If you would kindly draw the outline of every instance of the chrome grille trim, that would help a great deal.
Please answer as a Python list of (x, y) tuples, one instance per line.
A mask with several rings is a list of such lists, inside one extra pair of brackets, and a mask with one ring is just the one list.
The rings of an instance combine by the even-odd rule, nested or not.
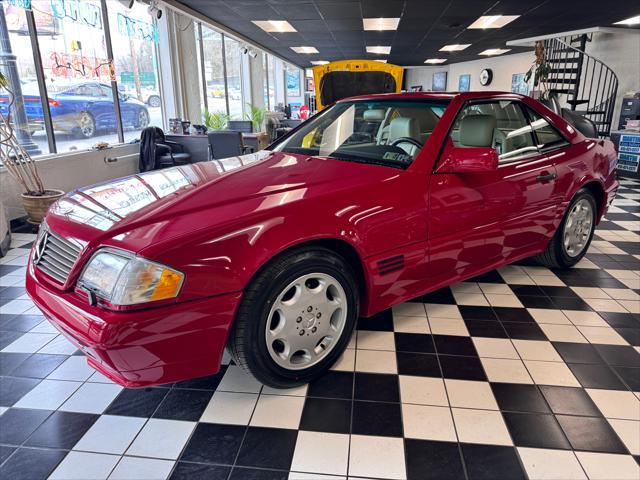
[(43, 239), (44, 243), (41, 254), (36, 263), (36, 268), (48, 275), (61, 284), (65, 284), (74, 265), (79, 257), (82, 247), (69, 240), (63, 238), (48, 229), (47, 230)]

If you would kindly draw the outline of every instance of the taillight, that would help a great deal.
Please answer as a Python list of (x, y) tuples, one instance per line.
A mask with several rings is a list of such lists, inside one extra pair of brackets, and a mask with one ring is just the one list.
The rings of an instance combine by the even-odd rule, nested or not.
[(52, 99), (48, 99), (48, 103), (50, 107), (56, 107), (60, 106), (60, 102), (56, 100)]

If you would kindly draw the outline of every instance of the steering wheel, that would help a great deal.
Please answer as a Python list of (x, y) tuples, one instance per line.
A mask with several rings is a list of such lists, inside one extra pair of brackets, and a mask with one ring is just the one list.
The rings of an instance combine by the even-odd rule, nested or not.
[(400, 137), (393, 140), (393, 141), (388, 144), (391, 146), (396, 146), (401, 143), (409, 143), (413, 145), (419, 149), (420, 149), (424, 146), (421, 143), (413, 138), (409, 137)]

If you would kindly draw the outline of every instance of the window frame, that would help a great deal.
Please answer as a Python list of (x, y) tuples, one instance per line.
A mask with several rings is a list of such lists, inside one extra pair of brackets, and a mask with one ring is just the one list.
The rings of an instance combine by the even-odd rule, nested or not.
[[(549, 119), (549, 118), (539, 112), (535, 109), (527, 105), (520, 102), (526, 116), (531, 125), (536, 145), (539, 151), (544, 154), (557, 151), (570, 145), (571, 143), (562, 132), (558, 130), (555, 126)], [(533, 119), (530, 113), (531, 111), (546, 121), (549, 126), (560, 138), (560, 143), (541, 148), (541, 144), (535, 129), (533, 126)]]

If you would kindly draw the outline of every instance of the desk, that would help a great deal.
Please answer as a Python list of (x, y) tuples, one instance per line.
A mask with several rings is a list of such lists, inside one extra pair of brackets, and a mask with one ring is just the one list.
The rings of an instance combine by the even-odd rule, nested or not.
[[(183, 146), (184, 150), (191, 155), (192, 163), (210, 160), (208, 139), (207, 135), (189, 135), (169, 133), (165, 135), (166, 140), (177, 143)], [(256, 133), (242, 133), (243, 143), (247, 146), (253, 147), (257, 151), (265, 148), (268, 144), (268, 135), (264, 132)]]

